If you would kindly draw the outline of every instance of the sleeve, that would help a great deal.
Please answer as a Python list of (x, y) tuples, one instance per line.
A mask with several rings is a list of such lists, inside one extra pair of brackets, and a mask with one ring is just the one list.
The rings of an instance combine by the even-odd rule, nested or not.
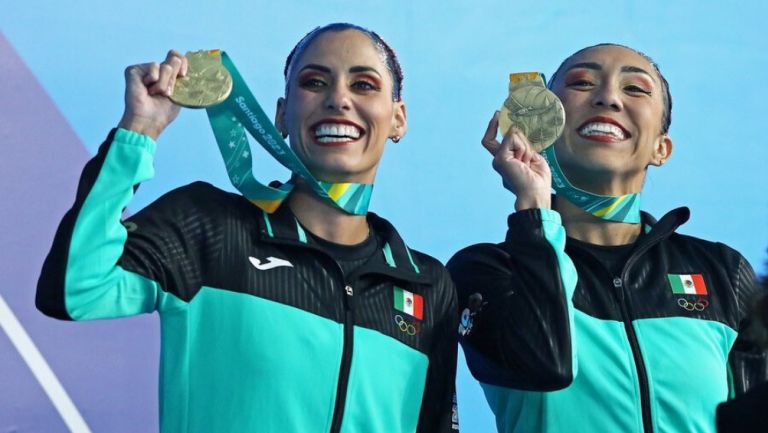
[(149, 137), (121, 129), (112, 132), (100, 147), (96, 156), (87, 163), (81, 176), (73, 206), (64, 216), (56, 232), (51, 249), (44, 262), (38, 282), (36, 297), (36, 307), (46, 315), (65, 320), (85, 320), (125, 316), (154, 311), (165, 301), (159, 283), (145, 275), (125, 269), (124, 261), (143, 262), (144, 267), (157, 268), (161, 267), (159, 256), (148, 251), (149, 247), (140, 245), (133, 249), (133, 254), (126, 253), (129, 232), (121, 221), (122, 212), (131, 199), (138, 184), (152, 177), (154, 173), (152, 162), (156, 145)]
[(542, 391), (562, 389), (571, 383), (576, 373), (576, 346), (572, 338), (573, 320), (572, 298), (576, 283), (576, 272), (572, 261), (565, 253), (565, 231), (557, 212), (547, 209), (530, 209), (511, 214), (508, 219), (508, 234), (505, 242), (499, 245), (483, 244), (472, 246), (457, 253), (448, 263), (448, 268), (456, 284), (461, 312), (460, 339), (470, 371), (481, 383), (506, 388)]
[(735, 290), (741, 316), (740, 319), (737, 339), (731, 350), (729, 357), (729, 367), (731, 375), (731, 397), (743, 394), (758, 384), (768, 381), (768, 352), (757, 343), (757, 324), (758, 318), (754, 317), (757, 301), (767, 294), (764, 287), (757, 284), (754, 272), (751, 266), (740, 254), (736, 253), (738, 260), (737, 271), (735, 277)]
[(436, 337), (431, 348), (425, 390), (423, 395), (417, 433), (455, 433), (459, 431), (458, 412), (455, 385), (458, 344), (456, 328), (458, 321), (456, 313), (457, 301), (455, 288), (448, 274), (441, 265), (441, 280), (439, 286), (443, 289), (440, 293), (445, 293), (443, 313), (436, 325)]
[(738, 396), (734, 399), (721, 403), (717, 408), (716, 417), (717, 433), (764, 433), (766, 424), (768, 426), (768, 412), (764, 409), (768, 400), (768, 383), (762, 383), (753, 387), (747, 392)]

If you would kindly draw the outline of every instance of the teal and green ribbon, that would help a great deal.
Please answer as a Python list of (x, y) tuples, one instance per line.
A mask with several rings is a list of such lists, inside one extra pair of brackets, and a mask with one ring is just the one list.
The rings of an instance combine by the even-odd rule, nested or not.
[(231, 74), (233, 81), (233, 88), (229, 97), (220, 104), (207, 108), (208, 117), (232, 184), (250, 201), (268, 213), (274, 212), (283, 202), (295, 185), (290, 181), (277, 188), (262, 184), (255, 178), (252, 168), (252, 153), (246, 131), (258, 141), (266, 151), (291, 172), (303, 178), (318, 196), (348, 213), (356, 215), (366, 215), (374, 185), (355, 183), (331, 183), (318, 180), (314, 177), (282, 137), (258, 103), (235, 66), (226, 53), (221, 51), (222, 63)]
[(564, 198), (586, 212), (602, 219), (619, 222), (637, 224), (641, 223), (640, 214), (640, 193), (633, 193), (617, 196), (598, 195), (578, 188), (572, 185), (568, 180), (560, 167), (556, 157), (554, 146), (550, 146), (542, 152), (542, 156), (546, 159), (550, 167), (552, 175), (552, 186), (556, 194)]

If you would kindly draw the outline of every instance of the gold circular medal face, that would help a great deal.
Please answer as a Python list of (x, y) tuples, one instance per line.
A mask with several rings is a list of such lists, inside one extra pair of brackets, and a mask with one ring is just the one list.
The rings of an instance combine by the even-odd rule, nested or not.
[(220, 52), (216, 50), (206, 51), (187, 52), (186, 56), (188, 60), (188, 67), (187, 76), (177, 79), (171, 99), (176, 104), (190, 108), (202, 108), (212, 106), (223, 102), (231, 93), (233, 84), (231, 75), (221, 62)]
[(526, 85), (513, 89), (501, 108), (499, 118), (499, 128), (502, 134), (506, 133), (510, 127), (514, 126), (521, 130), (528, 139), (532, 147), (536, 152), (540, 152), (552, 144), (561, 135), (565, 122), (565, 113), (561, 102), (556, 95), (544, 87), (533, 85)]

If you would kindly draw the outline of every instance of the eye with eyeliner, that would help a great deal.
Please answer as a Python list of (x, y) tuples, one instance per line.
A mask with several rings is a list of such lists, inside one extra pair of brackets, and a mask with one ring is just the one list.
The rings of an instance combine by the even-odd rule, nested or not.
[(356, 90), (365, 92), (372, 91), (377, 92), (381, 90), (381, 86), (379, 82), (374, 77), (367, 75), (363, 75), (352, 79), (351, 87)]
[(652, 93), (649, 91), (644, 89), (637, 85), (628, 85), (623, 88), (629, 92), (636, 93), (641, 93), (650, 96)]
[(592, 87), (596, 84), (591, 80), (591, 78), (587, 72), (581, 71), (574, 71), (565, 76), (565, 86), (578, 89), (583, 88), (587, 88)]
[(566, 86), (571, 87), (590, 87), (595, 85), (591, 82), (587, 80), (582, 79), (578, 79), (578, 80), (571, 81), (566, 83)]
[(306, 89), (311, 89), (323, 87), (326, 83), (322, 76), (316, 73), (313, 72), (309, 73), (301, 74), (298, 79), (299, 86)]
[(636, 79), (626, 83), (623, 88), (628, 92), (633, 93), (641, 93), (650, 96), (652, 93), (652, 87), (649, 83), (645, 83), (644, 80)]

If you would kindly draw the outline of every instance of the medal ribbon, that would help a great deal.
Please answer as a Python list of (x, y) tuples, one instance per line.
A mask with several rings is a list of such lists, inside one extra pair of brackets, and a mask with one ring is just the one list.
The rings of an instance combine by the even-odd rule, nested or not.
[(542, 156), (547, 160), (552, 172), (552, 186), (556, 194), (563, 197), (581, 209), (599, 218), (612, 221), (636, 224), (640, 223), (640, 193), (632, 193), (619, 196), (610, 196), (600, 195), (579, 189), (570, 183), (557, 162), (554, 146), (550, 146), (542, 152)]
[(291, 180), (277, 188), (265, 185), (255, 179), (252, 168), (252, 153), (246, 131), (258, 141), (266, 151), (291, 172), (302, 177), (317, 195), (350, 214), (363, 215), (367, 213), (373, 186), (372, 184), (347, 183), (331, 183), (317, 180), (310, 172), (282, 137), (258, 103), (227, 54), (222, 51), (221, 56), (222, 63), (232, 76), (233, 86), (231, 94), (223, 103), (205, 109), (232, 184), (251, 202), (266, 212), (272, 213), (279, 207), (295, 186)]
[(530, 81), (536, 83), (542, 87), (546, 87), (546, 79), (543, 73), (537, 72), (521, 72), (517, 73), (509, 73), (510, 85), (510, 90), (515, 87), (521, 84), (522, 81)]

